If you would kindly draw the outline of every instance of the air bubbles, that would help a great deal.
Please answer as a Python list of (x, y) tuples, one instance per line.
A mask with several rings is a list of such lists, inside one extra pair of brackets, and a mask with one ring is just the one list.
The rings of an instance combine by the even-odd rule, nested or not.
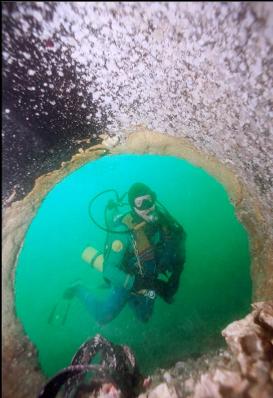
[(29, 60), (31, 57), (32, 56), (28, 53), (24, 52), (22, 53), (25, 59)]

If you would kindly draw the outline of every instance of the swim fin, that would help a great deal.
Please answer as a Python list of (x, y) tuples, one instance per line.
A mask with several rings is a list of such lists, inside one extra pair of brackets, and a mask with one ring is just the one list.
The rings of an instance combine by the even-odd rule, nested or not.
[(55, 305), (49, 315), (48, 320), (48, 324), (52, 325), (53, 326), (57, 326), (64, 325), (67, 319), (67, 318), (71, 304), (71, 301), (65, 300), (62, 297)]

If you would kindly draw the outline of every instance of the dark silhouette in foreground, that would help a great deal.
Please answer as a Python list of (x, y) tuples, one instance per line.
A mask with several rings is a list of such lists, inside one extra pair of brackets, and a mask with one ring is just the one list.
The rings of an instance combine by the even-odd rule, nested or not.
[[(57, 396), (58, 392), (63, 388), (65, 398), (72, 397), (79, 397), (82, 392), (94, 393), (104, 386), (115, 389), (120, 390), (122, 398), (134, 398), (142, 391), (147, 380), (140, 372), (136, 362), (135, 356), (128, 346), (113, 344), (99, 334), (87, 341), (82, 345), (73, 358), (70, 366), (62, 370), (49, 380), (38, 396), (38, 398), (53, 398)], [(99, 364), (90, 364), (98, 355), (100, 355)], [(89, 376), (89, 381), (86, 380), (86, 376)]]

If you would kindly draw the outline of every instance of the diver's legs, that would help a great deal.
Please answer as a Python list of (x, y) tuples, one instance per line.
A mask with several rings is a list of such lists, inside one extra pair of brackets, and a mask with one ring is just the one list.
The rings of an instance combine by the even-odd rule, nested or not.
[(82, 285), (80, 285), (75, 288), (75, 295), (84, 305), (92, 317), (100, 324), (105, 324), (113, 320), (120, 312), (125, 305), (127, 301), (129, 296), (129, 292), (125, 289), (121, 288), (113, 288), (110, 294), (105, 301), (101, 301), (96, 298), (87, 288)]
[(132, 295), (129, 299), (128, 303), (133, 310), (135, 314), (135, 315), (139, 320), (143, 322), (147, 322), (150, 318), (153, 312), (154, 304), (155, 300), (148, 297), (146, 297), (142, 295)]

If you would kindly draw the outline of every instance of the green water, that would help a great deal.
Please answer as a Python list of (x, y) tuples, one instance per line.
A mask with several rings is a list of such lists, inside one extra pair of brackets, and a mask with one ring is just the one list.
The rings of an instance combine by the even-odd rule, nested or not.
[[(80, 168), (54, 187), (44, 200), (26, 235), (25, 242), (20, 254), (16, 274), (16, 310), (27, 334), (37, 348), (41, 368), (46, 375), (50, 376), (70, 363), (72, 356), (85, 339), (99, 333), (116, 343), (129, 344), (134, 350), (142, 370), (148, 372), (157, 367), (167, 366), (189, 355), (195, 355), (223, 341), (218, 332), (231, 321), (246, 314), (249, 309), (251, 291), (249, 246), (246, 231), (236, 218), (233, 207), (223, 186), (203, 170), (177, 158), (153, 155), (120, 155), (103, 157)], [(80, 302), (73, 300), (64, 326), (60, 321), (65, 312), (65, 302), (60, 299), (64, 290), (71, 282), (81, 278), (101, 299), (109, 294), (109, 289), (104, 288), (101, 274), (86, 264), (80, 257), (83, 250), (88, 244), (102, 250), (105, 234), (92, 223), (88, 215), (88, 205), (91, 198), (104, 189), (114, 188), (121, 194), (128, 190), (131, 184), (138, 181), (148, 184), (157, 194), (158, 198), (184, 227), (187, 233), (186, 253), (187, 258), (179, 289), (174, 303), (170, 305), (157, 298), (153, 316), (148, 323), (144, 324), (134, 318), (130, 308), (126, 307), (114, 321), (104, 326), (97, 326)], [(103, 223), (103, 212), (109, 195), (97, 201), (94, 206), (94, 214), (98, 222)], [(56, 315), (52, 322), (48, 323), (49, 314), (58, 302)]]

